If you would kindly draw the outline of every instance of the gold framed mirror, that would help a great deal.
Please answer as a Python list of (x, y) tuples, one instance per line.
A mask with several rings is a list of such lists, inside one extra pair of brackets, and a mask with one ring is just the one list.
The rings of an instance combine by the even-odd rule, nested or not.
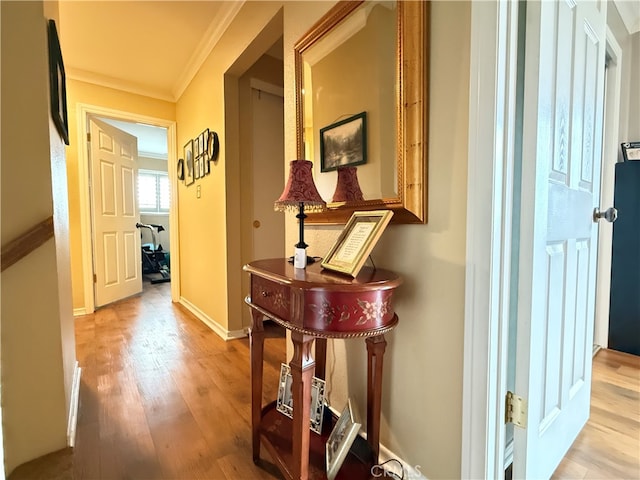
[[(340, 1), (295, 44), (297, 158), (311, 160), (314, 164), (314, 180), (328, 208), (322, 213), (309, 213), (306, 224), (345, 223), (355, 211), (387, 209), (394, 210), (393, 223), (427, 223), (428, 41), (429, 1)], [(360, 195), (338, 195), (344, 185), (338, 186), (339, 171), (352, 185), (355, 177)], [(352, 133), (352, 118), (359, 118), (364, 115), (366, 122), (357, 123), (357, 129), (364, 123), (365, 132)], [(334, 135), (326, 139), (327, 131)]]

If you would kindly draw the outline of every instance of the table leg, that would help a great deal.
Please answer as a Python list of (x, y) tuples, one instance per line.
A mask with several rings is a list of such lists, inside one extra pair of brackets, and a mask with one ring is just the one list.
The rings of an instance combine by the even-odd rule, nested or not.
[(318, 337), (315, 341), (315, 372), (315, 376), (320, 379), (325, 380), (326, 378), (326, 358), (327, 340), (326, 338)]
[(308, 480), (308, 475), (310, 429), (310, 419), (311, 385), (314, 374), (315, 363), (311, 354), (311, 348), (314, 337), (293, 331), (290, 336), (294, 347), (293, 356), (290, 362), (292, 381), (293, 415), (293, 478), (297, 480)]
[(250, 347), (251, 379), (251, 407), (252, 429), (252, 445), (253, 459), (254, 463), (258, 463), (260, 456), (260, 430), (262, 402), (263, 364), (264, 336), (263, 319), (263, 315), (256, 310), (252, 309), (252, 324), (249, 330)]
[(383, 335), (366, 338), (368, 357), (367, 399), (367, 438), (373, 454), (373, 460), (374, 464), (378, 464), (379, 450), (380, 421), (383, 365), (383, 357), (386, 346), (386, 342)]

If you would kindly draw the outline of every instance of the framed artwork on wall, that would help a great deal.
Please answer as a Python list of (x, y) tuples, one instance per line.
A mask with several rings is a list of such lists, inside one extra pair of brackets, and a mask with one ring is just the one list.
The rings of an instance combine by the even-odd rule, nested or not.
[(193, 140), (189, 140), (185, 145), (183, 150), (184, 156), (184, 170), (185, 185), (188, 186), (194, 183), (195, 179), (195, 169), (193, 153)]
[(53, 121), (65, 144), (69, 146), (68, 122), (66, 88), (66, 77), (56, 25), (54, 20), (48, 20), (48, 42), (49, 64), (50, 98), (51, 113)]
[(636, 160), (640, 160), (640, 142), (627, 142), (621, 144), (621, 148), (624, 161)]

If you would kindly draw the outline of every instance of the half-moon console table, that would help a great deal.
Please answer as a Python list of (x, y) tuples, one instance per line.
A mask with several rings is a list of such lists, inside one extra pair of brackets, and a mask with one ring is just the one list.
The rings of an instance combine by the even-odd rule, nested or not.
[[(326, 478), (325, 445), (336, 418), (324, 420), (321, 435), (310, 431), (311, 384), (314, 374), (319, 378), (325, 379), (326, 338), (365, 338), (368, 358), (367, 389), (367, 440), (369, 451), (365, 459), (349, 453), (336, 478), (350, 479), (371, 478), (371, 467), (378, 462), (383, 358), (386, 342), (383, 336), (397, 325), (398, 318), (393, 309), (393, 293), (402, 282), (399, 276), (387, 270), (364, 267), (355, 279), (322, 269), (318, 263), (308, 265), (306, 269), (296, 269), (284, 259), (270, 259), (251, 262), (242, 268), (250, 274), (250, 294), (245, 300), (252, 310), (252, 325), (250, 330), (252, 406), (252, 445), (254, 463), (259, 461), (261, 439), (285, 478), (299, 480)], [(263, 317), (268, 317), (291, 332), (294, 353), (289, 365), (292, 377), (293, 421), (275, 410), (275, 401), (262, 408), (263, 355), (264, 341)], [(315, 340), (315, 361), (310, 352)]]

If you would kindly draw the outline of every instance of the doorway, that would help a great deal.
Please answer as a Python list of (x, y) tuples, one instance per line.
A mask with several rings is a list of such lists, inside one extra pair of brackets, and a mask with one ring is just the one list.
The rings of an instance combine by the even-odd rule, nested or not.
[[(81, 120), (81, 138), (88, 139), (90, 118), (101, 118), (106, 119), (121, 126), (133, 123), (164, 129), (166, 137), (166, 157), (168, 182), (170, 190), (168, 216), (168, 236), (165, 232), (161, 238), (169, 245), (173, 254), (170, 259), (172, 276), (171, 287), (172, 301), (178, 301), (180, 288), (179, 279), (179, 242), (177, 232), (178, 219), (177, 204), (177, 180), (174, 166), (177, 164), (176, 155), (176, 129), (175, 122), (157, 118), (85, 104), (79, 104), (78, 109)], [(84, 314), (92, 313), (96, 307), (96, 298), (94, 288), (94, 264), (93, 215), (90, 188), (90, 157), (88, 148), (82, 148), (79, 152), (79, 180), (80, 190), (81, 232), (83, 258)]]
[[(240, 196), (240, 261), (242, 265), (258, 258), (281, 258), (285, 256), (285, 215), (274, 211), (273, 204), (282, 192), (285, 180), (284, 167), (284, 133), (283, 40), (281, 35), (252, 65), (239, 75), (237, 83), (237, 101), (239, 116), (239, 132)], [(243, 329), (251, 324), (250, 310), (244, 305), (244, 297), (249, 290), (249, 276), (242, 275), (238, 301), (239, 313)]]
[(142, 281), (153, 283), (167, 283), (171, 280), (170, 271), (170, 226), (169, 211), (171, 194), (168, 173), (168, 155), (167, 128), (101, 117), (96, 118), (123, 131), (137, 138), (137, 203), (139, 215), (137, 222), (138, 231), (141, 239), (141, 247)]
[[(615, 164), (617, 163), (619, 147), (618, 143), (619, 131), (622, 50), (610, 29), (607, 27), (607, 43), (605, 75), (604, 126), (603, 157), (601, 184), (601, 210), (605, 210), (614, 204), (614, 194)], [(608, 343), (610, 294), (611, 280), (611, 263), (613, 232), (612, 226), (603, 223), (599, 231), (595, 321), (594, 334), (594, 354), (600, 348), (606, 348)]]

